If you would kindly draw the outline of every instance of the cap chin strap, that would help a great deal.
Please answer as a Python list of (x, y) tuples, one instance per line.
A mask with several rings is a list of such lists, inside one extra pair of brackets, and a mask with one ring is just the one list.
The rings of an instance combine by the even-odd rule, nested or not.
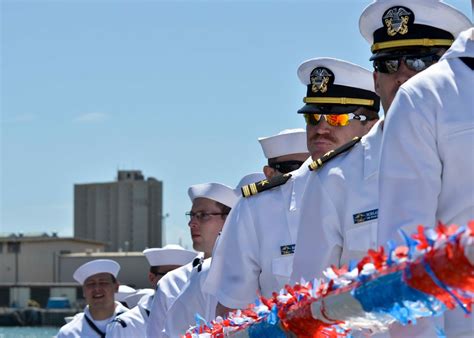
[(350, 105), (373, 106), (374, 104), (374, 100), (364, 99), (353, 98), (339, 97), (304, 97), (303, 100), (304, 103), (327, 104), (333, 104)]
[(445, 46), (450, 47), (454, 40), (450, 39), (432, 39), (424, 38), (422, 39), (412, 39), (398, 40), (375, 43), (371, 46), (371, 51), (374, 52), (378, 51), (382, 49), (401, 47), (418, 46), (428, 47), (439, 46)]

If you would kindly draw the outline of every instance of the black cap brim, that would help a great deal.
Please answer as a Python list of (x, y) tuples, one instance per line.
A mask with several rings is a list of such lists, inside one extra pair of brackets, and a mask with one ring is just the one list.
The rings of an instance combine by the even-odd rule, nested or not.
[(335, 105), (337, 104), (329, 105), (307, 104), (297, 111), (298, 114), (343, 114), (352, 113), (363, 106), (345, 105)]
[(436, 53), (441, 47), (431, 47), (416, 46), (409, 48), (397, 48), (385, 49), (375, 53), (371, 56), (369, 60), (372, 61), (380, 59), (384, 59), (393, 58), (412, 55), (415, 56), (419, 55)]

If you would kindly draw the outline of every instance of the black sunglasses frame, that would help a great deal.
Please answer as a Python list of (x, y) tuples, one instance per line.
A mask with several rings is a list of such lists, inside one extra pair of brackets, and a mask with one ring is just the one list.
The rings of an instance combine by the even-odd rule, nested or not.
[(438, 61), (442, 57), (435, 52), (425, 54), (418, 54), (398, 56), (389, 57), (377, 59), (373, 61), (373, 66), (376, 71), (381, 73), (388, 74), (393, 74), (399, 70), (402, 60), (408, 68), (413, 71), (419, 72), (424, 70)]
[(278, 171), (283, 174), (289, 173), (300, 168), (304, 161), (291, 160), (289, 161), (284, 161), (272, 163), (269, 163), (268, 166)]

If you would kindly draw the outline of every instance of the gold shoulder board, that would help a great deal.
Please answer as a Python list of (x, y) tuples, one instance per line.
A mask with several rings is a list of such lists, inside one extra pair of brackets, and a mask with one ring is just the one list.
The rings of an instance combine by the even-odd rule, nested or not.
[(308, 167), (311, 172), (320, 168), (326, 163), (335, 157), (349, 150), (356, 144), (360, 141), (361, 137), (354, 137), (351, 141), (341, 146), (334, 150), (332, 150), (328, 152), (321, 157), (312, 162)]
[(275, 176), (269, 180), (266, 179), (241, 187), (242, 195), (243, 197), (247, 197), (255, 195), (259, 193), (273, 188), (284, 184), (288, 181), (292, 174), (284, 174)]

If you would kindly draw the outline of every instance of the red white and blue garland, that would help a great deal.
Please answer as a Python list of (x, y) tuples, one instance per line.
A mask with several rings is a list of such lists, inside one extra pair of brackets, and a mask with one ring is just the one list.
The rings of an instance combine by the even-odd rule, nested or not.
[(290, 332), (295, 335), (306, 337), (345, 337), (356, 331), (381, 332), (387, 330), (390, 325), (397, 322), (403, 325), (415, 324), (418, 318), (437, 316), (458, 306), (470, 315), (474, 297), (474, 220), (466, 226), (460, 227), (454, 225), (448, 226), (440, 224), (435, 228), (418, 227), (418, 232), (409, 237), (402, 232), (407, 245), (396, 247), (393, 243), (389, 242), (387, 253), (382, 246), (379, 250), (369, 250), (366, 256), (356, 264), (340, 268), (330, 267), (324, 273), (328, 281), (302, 282), (293, 286), (286, 285), (284, 290), (274, 294), (269, 300), (260, 296), (256, 303), (243, 310), (231, 312), (226, 319), (220, 317), (208, 323), (197, 314), (196, 319), (197, 326), (190, 329), (182, 336), (187, 338), (202, 337), (287, 337)]

